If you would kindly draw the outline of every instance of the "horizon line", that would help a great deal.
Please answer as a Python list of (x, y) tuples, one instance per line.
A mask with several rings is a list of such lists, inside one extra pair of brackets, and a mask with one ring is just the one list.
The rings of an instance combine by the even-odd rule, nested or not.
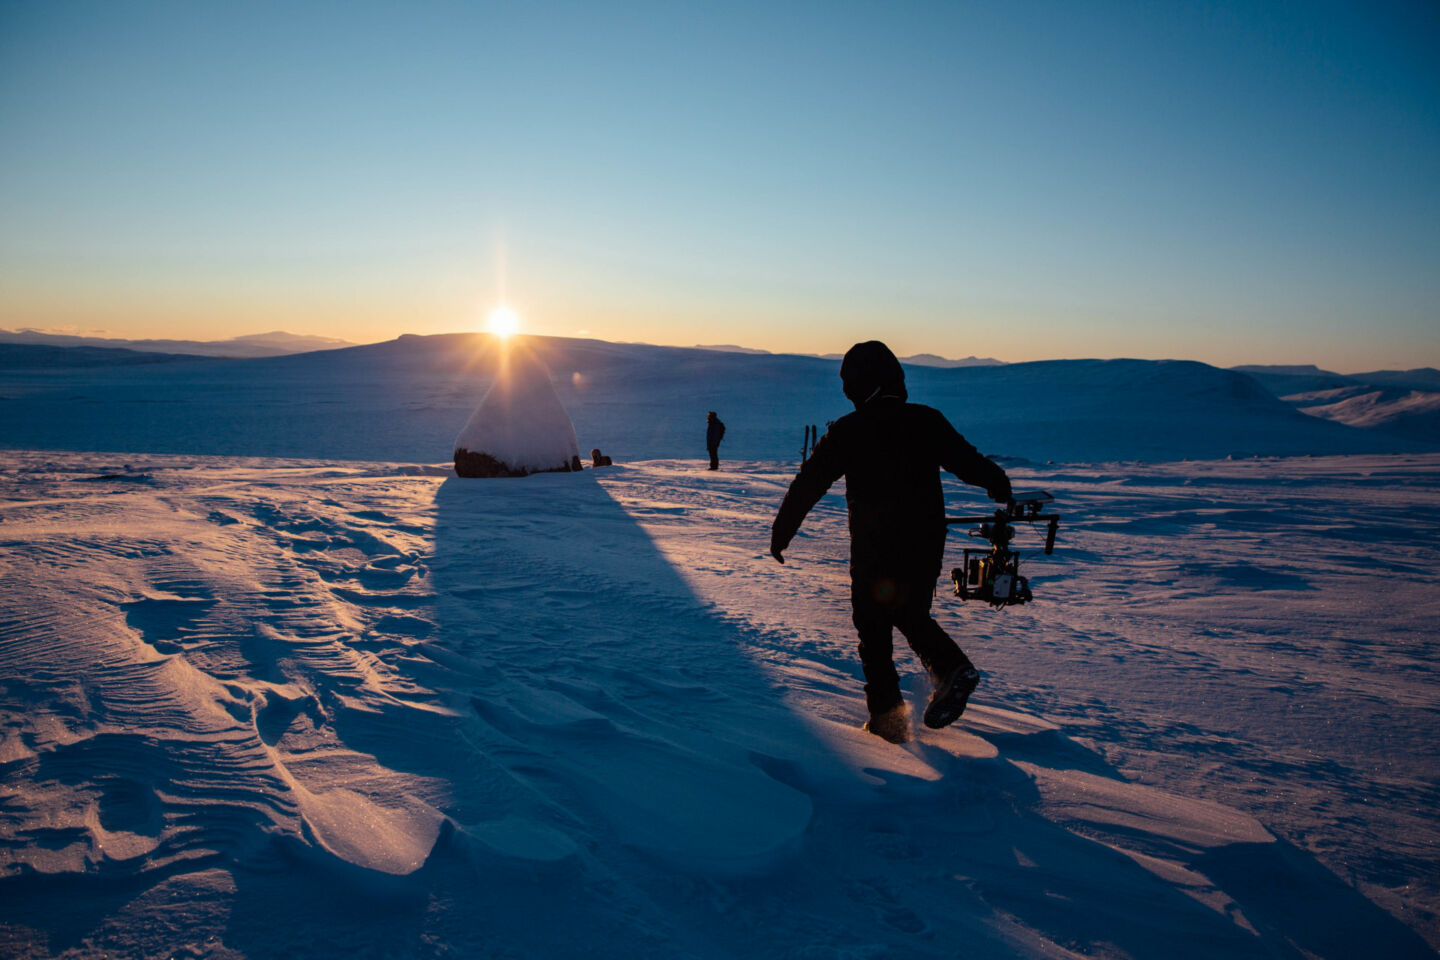
[[(115, 349), (128, 349), (124, 344), (153, 343), (193, 343), (199, 345), (221, 345), (268, 337), (278, 337), (327, 342), (334, 345), (272, 356), (281, 356), (378, 345), (403, 339), (448, 336), (496, 336), (492, 332), (483, 330), (455, 330), (436, 333), (401, 333), (379, 340), (352, 341), (324, 335), (296, 333), (278, 329), (236, 335), (220, 339), (201, 339), (186, 337), (121, 337), (104, 335), (110, 332), (76, 333), (33, 327), (17, 327), (13, 329), (0, 328), (0, 336), (29, 334), (37, 336), (115, 343)], [(1105, 356), (1061, 356), (1030, 360), (1013, 361), (975, 355), (955, 359), (928, 350), (897, 357), (913, 366), (930, 366), (936, 368), (955, 368), (1063, 361), (1144, 360), (1154, 362), (1194, 362), (1224, 370), (1242, 371), (1247, 367), (1312, 369), (1320, 373), (1349, 376), (1386, 372), (1407, 372), (1438, 369), (1429, 365), (1403, 368), (1391, 367), (1346, 371), (1330, 369), (1313, 362), (1264, 363), (1250, 362), (1225, 366), (1181, 356), (1148, 357), (1135, 355)], [(641, 340), (606, 339), (584, 331), (574, 334), (518, 332), (511, 336), (553, 339), (582, 340), (628, 346), (639, 346), (775, 357), (791, 356), (811, 359), (836, 360), (843, 356), (842, 352), (821, 353), (758, 348), (737, 344), (700, 344), (658, 343)], [(926, 364), (914, 362), (921, 357), (935, 357), (945, 363)], [(265, 359), (237, 357), (228, 359)]]

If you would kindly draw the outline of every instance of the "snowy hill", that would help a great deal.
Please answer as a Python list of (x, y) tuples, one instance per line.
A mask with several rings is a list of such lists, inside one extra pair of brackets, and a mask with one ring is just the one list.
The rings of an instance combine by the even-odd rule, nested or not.
[(193, 355), (174, 354), (118, 348), (96, 347), (70, 347), (35, 344), (0, 343), (0, 370), (24, 371), (28, 370), (90, 368), (164, 363), (195, 359)]
[(1424, 391), (1440, 391), (1440, 370), (1429, 367), (1401, 371), (1387, 370), (1352, 375), (1352, 379), (1363, 383), (1386, 387)]
[(1440, 391), (1428, 391), (1397, 389), (1376, 389), (1366, 384), (1332, 390), (1293, 395), (1283, 398), (1305, 413), (1353, 426), (1410, 438), (1426, 438), (1440, 442)]
[(1230, 369), (1252, 375), (1277, 396), (1334, 389), (1350, 386), (1364, 386), (1421, 391), (1440, 391), (1440, 371), (1429, 367), (1406, 370), (1385, 370), (1353, 374), (1341, 374), (1321, 369), (1313, 365), (1242, 365)]
[(695, 349), (719, 352), (751, 354), (752, 355), (772, 355), (772, 351), (747, 347), (731, 344), (715, 344), (711, 345), (696, 345)]
[(218, 341), (146, 339), (136, 340), (43, 333), (31, 330), (0, 331), (0, 344), (25, 344), (58, 347), (81, 347), (123, 349), (145, 352), (240, 358), (275, 356), (345, 347), (353, 344), (341, 339), (293, 334), (282, 331), (246, 335)]
[[(961, 359), (950, 359), (934, 354), (923, 353), (899, 358), (903, 364), (922, 366), (947, 367), (959, 367), (983, 365), (999, 365), (1003, 362), (992, 358), (981, 358), (973, 356)], [(724, 345), (697, 345), (695, 349), (723, 352), (772, 356), (773, 351), (726, 344)], [(820, 354), (821, 359), (838, 360), (842, 358), (843, 354)], [(812, 356), (809, 354), (798, 354), (802, 356)]]
[(1355, 381), (1345, 375), (1322, 369), (1314, 365), (1241, 365), (1229, 369), (1252, 376), (1274, 395), (1281, 396), (1299, 393), (1335, 389), (1355, 384)]
[[(179, 360), (149, 367), (121, 365), (71, 371), (11, 369), (0, 372), (0, 394), (8, 414), (0, 424), (0, 447), (429, 461), (445, 459), (454, 437), (488, 388), (499, 355), (497, 342), (484, 334), (417, 337), (317, 353), (247, 360)], [(1184, 361), (1076, 360), (956, 368), (908, 367), (911, 398), (943, 410), (966, 436), (990, 454), (1044, 461), (1166, 460), (1251, 455), (1364, 453), (1432, 449), (1438, 446), (1308, 417), (1269, 394), (1244, 374)], [(821, 425), (847, 412), (835, 361), (791, 355), (755, 355), (562, 338), (528, 337), (551, 370), (583, 451), (597, 446), (621, 460), (694, 456), (703, 452), (704, 412), (716, 409), (729, 427), (721, 458), (788, 460), (798, 459), (805, 424)]]
[(1440, 444), (1440, 371), (1430, 368), (1342, 375), (1312, 367), (1257, 367), (1233, 368), (1248, 373), (1274, 394), (1306, 414), (1389, 435), (1430, 444)]

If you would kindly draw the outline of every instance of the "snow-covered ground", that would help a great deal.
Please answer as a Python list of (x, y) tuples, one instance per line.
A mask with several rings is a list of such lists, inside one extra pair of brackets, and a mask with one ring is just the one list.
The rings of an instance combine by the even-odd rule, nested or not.
[[(1440, 454), (1011, 468), (1018, 484), (1051, 490), (1065, 519), (1055, 556), (1033, 558), (1034, 604), (1004, 613), (938, 596), (936, 613), (986, 673), (962, 722), (898, 748), (859, 731), (864, 709), (849, 617), (842, 491), (826, 496), (779, 567), (765, 555), (769, 523), (795, 465), (767, 459), (704, 472), (698, 460), (656, 460), (513, 480), (457, 480), (445, 465), (8, 451), (0, 462), (0, 954), (8, 956), (906, 957), (1429, 957), (1440, 940), (1437, 635), (1440, 618)], [(901, 657), (910, 697), (926, 696), (916, 663)], [(984, 505), (957, 485), (947, 501), (959, 512)]]

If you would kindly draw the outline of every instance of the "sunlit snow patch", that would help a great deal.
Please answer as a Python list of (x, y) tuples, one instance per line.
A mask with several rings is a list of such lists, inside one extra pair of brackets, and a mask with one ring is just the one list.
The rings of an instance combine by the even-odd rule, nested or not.
[(555, 391), (548, 368), (529, 348), (513, 344), (502, 357), (493, 384), (457, 438), (454, 453), (455, 472), (463, 477), (523, 476), (538, 472), (577, 471), (581, 469), (574, 425)]

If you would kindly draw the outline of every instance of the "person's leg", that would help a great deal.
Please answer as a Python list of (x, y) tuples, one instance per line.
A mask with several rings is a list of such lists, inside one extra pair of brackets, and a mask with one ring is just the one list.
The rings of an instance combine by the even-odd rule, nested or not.
[(964, 711), (970, 696), (978, 684), (979, 676), (972, 662), (930, 615), (930, 604), (933, 597), (933, 580), (925, 583), (911, 582), (898, 598), (894, 621), (926, 667), (934, 683), (932, 695), (923, 715), (926, 726), (939, 729), (955, 721)]
[(934, 680), (938, 682), (949, 675), (956, 667), (973, 668), (973, 664), (963, 651), (930, 614), (930, 609), (933, 598), (934, 581), (908, 583), (899, 588), (893, 615), (894, 622)]
[(903, 703), (898, 676), (893, 661), (892, 621), (889, 611), (877, 596), (877, 584), (874, 580), (853, 578), (851, 595), (853, 621), (859, 636), (859, 654), (866, 681), (865, 687), (867, 706), (872, 717), (876, 717), (894, 709)]
[(710, 447), (708, 450), (710, 458), (709, 470), (718, 470), (719, 466), (718, 457), (718, 447)]

